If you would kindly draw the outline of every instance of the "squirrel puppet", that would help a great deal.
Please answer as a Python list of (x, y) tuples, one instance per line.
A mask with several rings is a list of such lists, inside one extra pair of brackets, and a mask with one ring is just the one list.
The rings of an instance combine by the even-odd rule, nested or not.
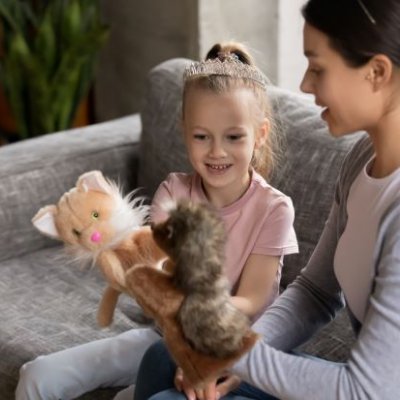
[[(90, 171), (80, 176), (75, 187), (63, 195), (57, 204), (41, 208), (31, 221), (41, 233), (64, 242), (67, 249), (79, 260), (92, 259), (101, 270), (108, 284), (100, 303), (97, 319), (100, 326), (110, 326), (119, 295), (123, 292), (130, 294), (161, 329), (171, 355), (193, 385), (200, 385), (217, 376), (237, 360), (254, 345), (259, 337), (250, 329), (248, 318), (231, 304), (227, 282), (222, 273), (225, 236), (224, 226), (218, 215), (207, 206), (181, 201), (171, 208), (166, 221), (151, 226), (146, 225), (150, 208), (144, 205), (141, 198), (134, 198), (135, 192), (124, 197), (115, 183), (103, 177), (101, 171)], [(158, 268), (164, 262), (164, 269)]]

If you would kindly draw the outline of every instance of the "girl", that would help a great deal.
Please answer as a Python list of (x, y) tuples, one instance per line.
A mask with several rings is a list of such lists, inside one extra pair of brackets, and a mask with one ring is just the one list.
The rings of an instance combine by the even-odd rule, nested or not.
[[(249, 55), (239, 44), (215, 45), (208, 54), (209, 61), (196, 63), (186, 71), (183, 99), (183, 132), (189, 158), (195, 172), (191, 175), (179, 173), (170, 174), (160, 186), (152, 202), (152, 221), (159, 222), (167, 216), (162, 206), (167, 202), (184, 198), (197, 202), (209, 202), (219, 210), (227, 228), (226, 259), (224, 269), (231, 285), (233, 303), (254, 321), (277, 296), (283, 256), (298, 251), (297, 242), (293, 227), (294, 212), (291, 200), (268, 184), (257, 171), (266, 174), (272, 169), (274, 157), (273, 146), (275, 140), (269, 102), (265, 95), (266, 83), (262, 74), (254, 65)], [(145, 350), (160, 337), (153, 329), (135, 329), (111, 339), (98, 341), (39, 358), (23, 366), (17, 391), (17, 400), (71, 399), (98, 387), (130, 385), (135, 382), (139, 363)], [(225, 381), (224, 385), (237, 381), (233, 376)]]
[[(246, 381), (279, 398), (294, 400), (315, 399), (331, 400), (338, 399), (400, 399), (400, 391), (400, 261), (400, 37), (398, 33), (400, 22), (400, 2), (396, 0), (308, 0), (303, 9), (304, 25), (304, 51), (309, 64), (301, 85), (303, 91), (314, 94), (316, 103), (323, 107), (322, 116), (334, 136), (340, 137), (358, 130), (366, 130), (368, 134), (357, 143), (345, 160), (338, 182), (334, 204), (319, 243), (305, 270), (256, 323), (254, 329), (264, 334), (264, 340), (259, 343), (233, 367), (232, 371)], [(343, 305), (344, 296), (357, 338), (346, 364), (329, 363), (318, 359), (287, 353), (313, 335), (318, 328), (330, 321)]]
[[(258, 172), (266, 175), (271, 170), (273, 159), (272, 145), (275, 141), (270, 106), (266, 93), (266, 80), (255, 66), (248, 52), (239, 44), (232, 43), (224, 45), (215, 45), (209, 52), (205, 61), (194, 63), (186, 69), (184, 76), (183, 105), (183, 134), (189, 158), (195, 174), (171, 174), (161, 185), (156, 193), (153, 204), (155, 209), (153, 219), (157, 220), (161, 204), (170, 199), (188, 198), (196, 202), (209, 202), (219, 210), (228, 230), (225, 271), (232, 287), (232, 302), (254, 321), (277, 296), (283, 255), (297, 251), (297, 246), (293, 229), (293, 209), (290, 200), (267, 183)], [(181, 371), (172, 364), (173, 370), (167, 371), (168, 380), (167, 387), (173, 387), (174, 374), (177, 388), (182, 391), (190, 398), (202, 398), (216, 392), (222, 393), (238, 382), (235, 377), (230, 377), (201, 391), (196, 391), (185, 382)], [(134, 398), (144, 399), (164, 388), (163, 379), (149, 382), (150, 392), (145, 388), (148, 379), (144, 378), (144, 385), (138, 382), (139, 389)], [(167, 367), (168, 356), (166, 351), (157, 367)], [(164, 376), (157, 370), (156, 376)]]

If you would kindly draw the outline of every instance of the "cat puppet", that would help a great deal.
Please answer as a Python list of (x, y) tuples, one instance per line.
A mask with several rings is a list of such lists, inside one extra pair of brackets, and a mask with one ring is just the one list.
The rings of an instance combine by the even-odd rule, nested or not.
[(154, 241), (150, 227), (144, 225), (148, 219), (149, 207), (143, 204), (142, 198), (135, 196), (135, 191), (124, 197), (117, 185), (104, 177), (100, 171), (90, 171), (80, 176), (77, 181), (76, 186), (61, 196), (57, 204), (45, 206), (38, 211), (32, 220), (33, 224), (41, 233), (55, 239), (61, 240), (72, 257), (81, 262), (92, 261), (100, 268), (108, 283), (101, 300), (97, 315), (98, 324), (102, 327), (109, 326), (112, 322), (114, 312), (119, 295), (126, 290), (125, 273), (131, 266), (144, 263), (156, 267), (166, 258), (165, 254)]
[[(168, 270), (157, 270), (145, 265), (132, 268), (127, 272), (126, 281), (127, 289), (148, 314), (153, 317), (162, 330), (164, 339), (172, 357), (183, 370), (186, 378), (195, 386), (201, 385), (214, 378), (231, 365), (253, 346), (259, 337), (250, 328), (249, 318), (231, 304), (228, 283), (223, 274), (225, 231), (223, 223), (218, 215), (207, 206), (184, 201), (180, 201), (170, 209), (168, 218), (164, 222), (152, 225), (153, 235), (156, 242), (168, 256)], [(149, 296), (150, 293), (160, 293), (160, 296)]]

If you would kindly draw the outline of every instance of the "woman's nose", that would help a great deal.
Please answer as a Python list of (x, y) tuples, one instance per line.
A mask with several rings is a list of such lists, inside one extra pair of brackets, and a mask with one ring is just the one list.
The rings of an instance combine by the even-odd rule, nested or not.
[(304, 75), (302, 80), (300, 84), (300, 90), (305, 93), (313, 93), (312, 86), (310, 79), (307, 75), (307, 71)]

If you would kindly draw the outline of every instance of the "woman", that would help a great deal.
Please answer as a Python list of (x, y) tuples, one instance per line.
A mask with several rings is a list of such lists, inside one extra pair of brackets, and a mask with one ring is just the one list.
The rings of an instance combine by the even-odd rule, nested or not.
[[(279, 398), (304, 400), (315, 399), (400, 399), (400, 344), (398, 340), (400, 333), (400, 41), (400, 2), (395, 0), (310, 0), (303, 7), (304, 25), (304, 52), (309, 64), (301, 85), (303, 91), (314, 95), (316, 104), (324, 108), (321, 115), (336, 138), (364, 129), (368, 134), (359, 141), (346, 158), (338, 181), (334, 203), (321, 238), (306, 268), (296, 280), (275, 302), (254, 325), (254, 329), (263, 334), (263, 339), (229, 371), (265, 392)], [(344, 296), (357, 338), (346, 363), (338, 364), (294, 354), (290, 352), (313, 335), (320, 327), (329, 322), (344, 305)], [(157, 343), (146, 354), (139, 372), (140, 391), (146, 383), (144, 370), (161, 351)], [(214, 394), (204, 399), (216, 399)]]

